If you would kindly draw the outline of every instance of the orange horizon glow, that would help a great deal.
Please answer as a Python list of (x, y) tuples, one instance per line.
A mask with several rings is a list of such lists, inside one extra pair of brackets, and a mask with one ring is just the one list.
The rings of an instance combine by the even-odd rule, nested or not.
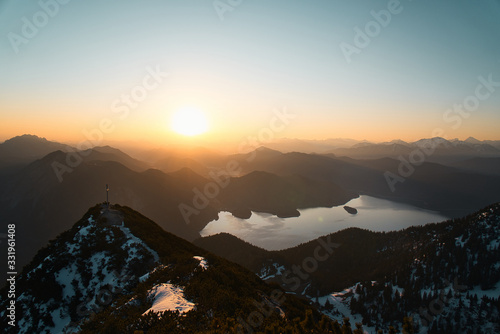
[[(341, 138), (361, 141), (365, 140), (376, 143), (387, 142), (394, 140), (402, 140), (406, 142), (412, 142), (425, 138), (432, 138), (434, 129), (410, 132), (404, 132), (381, 135), (376, 132), (361, 131), (361, 133), (355, 133), (351, 131), (340, 132), (320, 131), (289, 133), (282, 135), (276, 134), (272, 141), (259, 139), (259, 129), (251, 128), (232, 131), (230, 129), (223, 132), (210, 130), (205, 133), (194, 136), (187, 136), (176, 133), (172, 130), (159, 130), (153, 131), (127, 127), (122, 130), (117, 130), (112, 133), (102, 133), (102, 139), (98, 142), (99, 137), (95, 134), (100, 129), (97, 127), (93, 129), (89, 127), (78, 130), (76, 126), (72, 128), (57, 125), (53, 123), (26, 124), (10, 123), (8, 127), (3, 123), (0, 127), (1, 138), (0, 142), (26, 134), (35, 135), (53, 141), (75, 145), (89, 140), (99, 146), (122, 142), (127, 143), (135, 143), (139, 146), (180, 146), (220, 147), (224, 150), (236, 151), (241, 142), (248, 139), (260, 144), (257, 146), (266, 146), (266, 144), (285, 139), (309, 140), (318, 141)], [(475, 133), (463, 131), (446, 130), (445, 128), (439, 128), (444, 131), (442, 137), (449, 140), (457, 138), (461, 140), (473, 137), (479, 140), (499, 140), (495, 126), (492, 125), (490, 129), (482, 129)], [(163, 124), (164, 129), (169, 126)]]
[[(85, 105), (69, 110), (66, 105), (51, 109), (51, 103), (44, 107), (28, 104), (36, 110), (10, 106), (4, 110), (0, 127), (0, 142), (24, 134), (32, 134), (50, 140), (74, 145), (99, 136), (94, 133), (100, 132), (103, 138), (96, 146), (119, 142), (130, 142), (150, 146), (202, 146), (220, 148), (224, 151), (237, 151), (241, 142), (248, 138), (255, 138), (260, 146), (266, 146), (274, 115), (272, 107), (260, 107), (258, 112), (249, 112), (231, 113), (228, 107), (219, 107), (209, 103), (196, 103), (210, 124), (205, 133), (190, 137), (178, 134), (171, 127), (172, 118), (176, 111), (189, 104), (181, 101), (171, 101), (163, 106), (155, 103), (144, 108), (131, 111), (127, 118), (122, 119), (108, 110), (90, 113), (85, 111), (91, 105)], [(289, 110), (297, 116), (284, 126), (276, 126), (277, 131), (272, 132), (271, 142), (282, 138), (305, 140), (321, 140), (340, 138), (378, 142), (387, 142), (398, 139), (408, 142), (436, 136), (436, 129), (441, 129), (442, 136), (447, 139), (457, 138), (464, 140), (470, 136), (480, 140), (499, 140), (498, 123), (481, 117), (481, 113), (463, 121), (463, 125), (456, 130), (442, 120), (442, 111), (423, 121), (413, 115), (373, 111), (369, 116), (359, 117), (357, 108), (343, 113), (320, 114), (316, 117), (310, 117), (307, 108)]]

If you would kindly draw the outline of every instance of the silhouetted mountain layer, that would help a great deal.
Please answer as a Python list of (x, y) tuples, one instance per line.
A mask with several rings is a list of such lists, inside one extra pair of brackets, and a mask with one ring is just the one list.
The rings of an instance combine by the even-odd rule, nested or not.
[(119, 150), (108, 146), (103, 146), (101, 147), (96, 147), (79, 153), (83, 160), (87, 162), (96, 161), (112, 161), (117, 162), (130, 169), (136, 171), (141, 172), (151, 168), (149, 164), (130, 157), (130, 156)]
[[(390, 158), (371, 160), (360, 160), (349, 158), (339, 158), (326, 155), (307, 154), (294, 152), (284, 154), (276, 151), (260, 149), (250, 153), (230, 156), (227, 161), (234, 161), (240, 168), (239, 172), (244, 175), (256, 171), (264, 171), (281, 176), (298, 175), (320, 182), (331, 182), (352, 193), (363, 194), (410, 204), (426, 209), (437, 211), (450, 217), (458, 217), (477, 210), (491, 202), (500, 201), (500, 178), (496, 176), (466, 172), (455, 168), (428, 162), (410, 167), (412, 173), (407, 173), (407, 163), (402, 167), (403, 162)], [(392, 189), (387, 177), (387, 172), (399, 178)], [(400, 174), (401, 169), (405, 178)]]
[[(17, 224), (18, 239), (22, 247), (19, 248), (18, 261), (23, 264), (32, 257), (35, 251), (49, 240), (69, 227), (68, 223), (72, 220), (77, 220), (77, 214), (97, 202), (103, 202), (106, 198), (105, 184), (110, 184), (109, 200), (113, 202), (120, 202), (143, 211), (159, 222), (164, 229), (187, 239), (198, 238), (198, 224), (204, 225), (217, 217), (217, 210), (209, 205), (190, 219), (191, 224), (187, 224), (178, 207), (182, 203), (191, 203), (194, 195), (191, 188), (184, 186), (182, 181), (156, 170), (149, 170), (140, 173), (130, 170), (118, 162), (94, 160), (81, 162), (73, 167), (67, 166), (67, 154), (60, 151), (56, 151), (34, 162), (17, 173), (2, 187), (0, 195), (0, 212), (6, 224), (13, 222)], [(54, 169), (54, 165), (69, 167), (71, 171), (64, 169), (61, 183)], [(202, 187), (208, 180), (201, 178), (198, 187)], [(111, 156), (106, 154), (107, 159)]]
[(489, 175), (500, 175), (500, 158), (473, 158), (469, 159), (449, 164), (450, 166), (467, 171)]
[[(19, 251), (18, 260), (22, 265), (31, 258), (36, 250), (58, 234), (68, 228), (68, 219), (77, 219), (76, 214), (93, 203), (105, 201), (106, 197), (105, 184), (110, 185), (109, 198), (110, 202), (119, 202), (142, 211), (157, 221), (165, 230), (191, 241), (199, 236), (199, 232), (211, 221), (218, 218), (218, 211), (229, 209), (237, 216), (250, 215), (250, 210), (273, 213), (282, 216), (298, 215), (298, 208), (339, 205), (356, 196), (329, 182), (320, 182), (300, 176), (287, 177), (257, 172), (238, 178), (224, 179), (228, 184), (217, 185), (214, 181), (203, 177), (186, 168), (169, 174), (153, 169), (140, 172), (131, 169), (142, 170), (147, 166), (131, 158), (122, 152), (108, 147), (99, 147), (87, 151), (75, 153), (54, 152), (32, 163), (11, 176), (5, 183), (0, 192), (0, 212), (6, 223), (16, 223), (18, 236), (22, 246)], [(216, 196), (211, 195), (214, 190), (215, 185)]]
[[(147, 170), (149, 165), (111, 147), (98, 147), (82, 152), (58, 150), (24, 167), (18, 167), (8, 173), (0, 173), (0, 212), (5, 223), (17, 222), (20, 237), (26, 244), (19, 252), (21, 263), (26, 263), (37, 248), (68, 227), (67, 219), (78, 219), (74, 214), (96, 202), (105, 201), (104, 185), (111, 184), (110, 201), (120, 202), (142, 211), (157, 221), (166, 230), (192, 241), (209, 221), (217, 218), (217, 212), (225, 209), (242, 218), (250, 216), (252, 210), (272, 213), (283, 217), (296, 216), (300, 208), (340, 205), (361, 194), (412, 204), (422, 208), (434, 210), (451, 217), (459, 217), (500, 199), (500, 176), (495, 171), (496, 158), (477, 158), (461, 164), (458, 168), (427, 162), (410, 167), (414, 169), (394, 185), (393, 192), (388, 182), (387, 173), (399, 176), (403, 162), (392, 158), (369, 160), (294, 152), (284, 153), (262, 147), (249, 153), (225, 156), (202, 148), (195, 149), (173, 157), (176, 163), (170, 166), (181, 167), (186, 160), (204, 174), (200, 175), (186, 168), (166, 174), (158, 170)], [(19, 157), (27, 161), (46, 151), (63, 145), (33, 136), (20, 136), (0, 144), (7, 162), (15, 164)], [(492, 150), (494, 142), (486, 143), (471, 139), (464, 142), (446, 142), (444, 148), (466, 147), (475, 152)], [(151, 163), (169, 158), (167, 151), (152, 151), (147, 158)], [(410, 144), (395, 140), (391, 145), (425, 145), (429, 139)], [(357, 148), (368, 147), (370, 143), (358, 143)], [(219, 175), (219, 180), (213, 180), (214, 175)]]
[(37, 159), (39, 159), (52, 152), (58, 150), (64, 150), (70, 147), (60, 143), (49, 141), (47, 139), (32, 135), (23, 135), (21, 136), (17, 136), (5, 141), (4, 143), (0, 143), (0, 172), (9, 172), (26, 165)]
[(348, 148), (339, 148), (332, 150), (326, 153), (333, 153), (338, 156), (345, 156), (358, 159), (362, 159), (397, 158), (401, 155), (407, 157), (413, 152), (419, 149), (426, 148), (429, 153), (425, 161), (440, 163), (451, 163), (475, 157), (500, 157), (500, 149), (499, 142), (485, 141), (483, 142), (473, 138), (469, 138), (465, 141), (455, 140), (450, 141), (436, 136), (435, 138), (423, 139), (410, 143), (399, 141), (394, 141), (386, 143), (360, 143)]
[(224, 210), (230, 211), (236, 216), (243, 218), (247, 218), (251, 215), (251, 211), (264, 212), (275, 214), (279, 217), (292, 217), (301, 215), (297, 209), (301, 209), (315, 207), (330, 207), (344, 204), (353, 198), (357, 197), (356, 194), (346, 191), (333, 183), (329, 182), (313, 180), (303, 176), (297, 175), (285, 177), (281, 177), (267, 172), (260, 172), (256, 171), (238, 178), (233, 178), (229, 180), (227, 187), (223, 188), (219, 197), (224, 206)]
[[(221, 173), (229, 173), (234, 177), (241, 177), (255, 171), (261, 171), (286, 177), (293, 176), (301, 176), (319, 183), (334, 184), (354, 194), (363, 194), (411, 204), (422, 208), (434, 210), (451, 217), (458, 217), (500, 199), (497, 189), (500, 184), (499, 174), (495, 173), (496, 159), (489, 156), (500, 153), (497, 141), (479, 141), (473, 138), (463, 141), (432, 138), (409, 143), (397, 140), (388, 143), (376, 144), (365, 142), (359, 142), (351, 147), (355, 150), (365, 150), (374, 156), (391, 156), (392, 158), (379, 158), (371, 160), (292, 152), (286, 154), (266, 148), (260, 148), (246, 154), (239, 154), (226, 156), (203, 148), (190, 149), (184, 152), (171, 150), (155, 150), (144, 153), (147, 164), (132, 158), (120, 151), (109, 147), (98, 147), (79, 155), (85, 162), (100, 161), (115, 161), (135, 171), (144, 171), (150, 164), (165, 171), (172, 172), (188, 167), (207, 179)], [(232, 212), (242, 217), (249, 216), (249, 206), (265, 208), (264, 203), (233, 203), (238, 200), (231, 196), (229, 202)], [(408, 162), (403, 162), (397, 159), (410, 160), (410, 155), (417, 150), (422, 150), (435, 143), (439, 144), (431, 154), (425, 156), (424, 162), (408, 166)], [(295, 200), (284, 200), (284, 207), (277, 207), (273, 212), (284, 216), (297, 215), (291, 202), (296, 201), (300, 205), (310, 206)], [(24, 136), (14, 138), (6, 142), (27, 141), (33, 144), (44, 140), (34, 136)], [(455, 162), (447, 162), (450, 166), (444, 167), (431, 161), (440, 157), (453, 157)], [(335, 143), (345, 147), (349, 141), (327, 140), (320, 144)], [(387, 174), (397, 178), (394, 187), (389, 184)], [(470, 156), (475, 157), (464, 162), (463, 158)], [(5, 175), (0, 172), (0, 180), (5, 179)], [(315, 204), (311, 205), (329, 206), (329, 204)], [(304, 192), (310, 198), (311, 192)], [(311, 145), (315, 142), (305, 141)], [(214, 202), (221, 201), (215, 198)]]

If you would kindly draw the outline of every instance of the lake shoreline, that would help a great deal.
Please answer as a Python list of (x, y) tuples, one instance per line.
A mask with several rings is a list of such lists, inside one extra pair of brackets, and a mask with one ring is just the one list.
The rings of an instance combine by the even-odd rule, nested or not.
[(243, 240), (270, 251), (292, 247), (304, 242), (350, 227), (356, 227), (378, 232), (386, 232), (400, 230), (411, 226), (422, 225), (448, 220), (449, 218), (437, 212), (416, 207), (411, 205), (364, 195), (362, 195), (346, 203), (349, 207), (356, 208), (358, 214), (350, 214), (341, 206), (326, 208), (317, 208), (299, 209), (300, 217), (281, 218), (269, 213), (252, 211), (250, 218), (242, 219), (233, 216), (230, 212), (224, 211), (219, 212), (219, 218), (208, 223), (199, 233), (203, 237), (223, 232), (232, 234)]

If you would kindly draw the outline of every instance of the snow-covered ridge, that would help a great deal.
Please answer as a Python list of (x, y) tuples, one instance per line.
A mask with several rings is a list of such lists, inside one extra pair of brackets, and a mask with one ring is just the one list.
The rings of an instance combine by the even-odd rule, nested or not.
[[(111, 304), (115, 298), (127, 291), (127, 287), (135, 286), (139, 276), (142, 276), (159, 262), (159, 255), (131, 232), (124, 224), (105, 226), (95, 221), (91, 215), (85, 223), (78, 228), (69, 239), (56, 241), (51, 247), (51, 254), (41, 261), (37, 267), (19, 277), (35, 287), (27, 290), (17, 297), (17, 309), (19, 317), (19, 333), (49, 332), (54, 333), (77, 331), (79, 327), (75, 325), (81, 320)], [(40, 283), (53, 285), (53, 292), (48, 294), (35, 288)], [(77, 305), (77, 315), (70, 314), (69, 309)], [(37, 314), (32, 314), (32, 310), (37, 310)], [(41, 320), (39, 314), (44, 314)]]

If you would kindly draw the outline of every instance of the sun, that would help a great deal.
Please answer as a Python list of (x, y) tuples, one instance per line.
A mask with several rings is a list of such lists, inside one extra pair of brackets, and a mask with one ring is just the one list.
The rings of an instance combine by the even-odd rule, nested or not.
[(193, 107), (183, 107), (175, 112), (173, 116), (171, 126), (173, 130), (179, 134), (187, 136), (194, 136), (199, 135), (205, 133), (208, 129), (208, 121), (204, 113), (200, 109)]

